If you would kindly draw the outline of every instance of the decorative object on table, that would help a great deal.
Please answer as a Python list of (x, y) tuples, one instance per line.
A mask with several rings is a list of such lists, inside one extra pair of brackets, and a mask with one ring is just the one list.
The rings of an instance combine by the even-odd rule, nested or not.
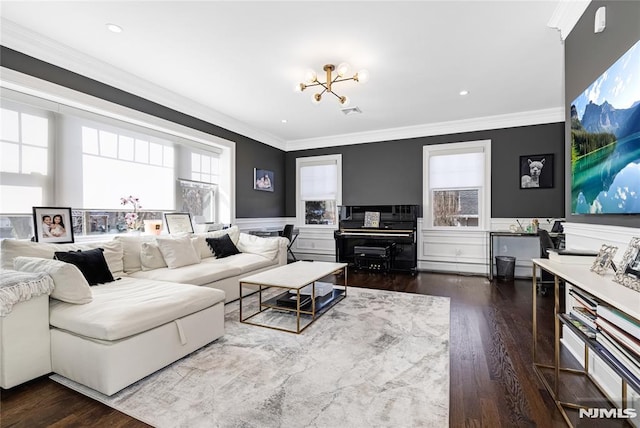
[(120, 201), (121, 205), (125, 206), (132, 205), (133, 211), (126, 213), (124, 218), (128, 231), (139, 231), (143, 223), (139, 213), (142, 207), (140, 203), (139, 198), (130, 195), (127, 197), (121, 197)]
[(633, 290), (640, 292), (640, 238), (634, 236), (631, 240), (614, 277), (614, 281)]
[(74, 241), (71, 212), (71, 208), (47, 207), (33, 207), (33, 214), (35, 238), (35, 242), (64, 243), (73, 243)]
[(544, 154), (542, 155), (532, 155), (520, 156), (520, 161), (519, 165), (520, 169), (520, 189), (545, 188), (554, 188), (554, 154)]
[(613, 259), (617, 251), (617, 247), (603, 244), (590, 270), (601, 275), (603, 275), (607, 271), (609, 267), (612, 267), (614, 271), (616, 270), (615, 265)]
[(254, 190), (258, 190), (265, 191), (274, 192), (274, 172), (269, 170), (263, 169), (254, 168)]
[(193, 225), (192, 225), (190, 213), (164, 213), (168, 234), (176, 233), (194, 233)]
[(156, 235), (160, 235), (160, 234), (162, 230), (162, 220), (158, 219), (153, 219), (149, 220), (144, 220), (144, 228), (145, 234)]

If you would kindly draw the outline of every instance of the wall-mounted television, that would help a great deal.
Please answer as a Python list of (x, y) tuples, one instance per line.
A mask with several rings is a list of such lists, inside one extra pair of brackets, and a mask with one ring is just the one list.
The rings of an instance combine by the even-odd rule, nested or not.
[(571, 125), (571, 210), (573, 215), (588, 214), (640, 214), (640, 41), (638, 41), (574, 100), (571, 105), (570, 115)]

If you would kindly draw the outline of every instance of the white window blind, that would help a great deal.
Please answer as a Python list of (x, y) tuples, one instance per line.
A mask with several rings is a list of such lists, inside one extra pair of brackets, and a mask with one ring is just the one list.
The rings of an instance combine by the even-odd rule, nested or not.
[(433, 155), (429, 157), (429, 186), (433, 189), (476, 187), (482, 186), (484, 182), (484, 153), (461, 153), (459, 154)]
[(336, 200), (338, 192), (338, 177), (337, 164), (333, 163), (331, 164), (302, 166), (300, 169), (300, 196), (301, 200), (307, 201)]

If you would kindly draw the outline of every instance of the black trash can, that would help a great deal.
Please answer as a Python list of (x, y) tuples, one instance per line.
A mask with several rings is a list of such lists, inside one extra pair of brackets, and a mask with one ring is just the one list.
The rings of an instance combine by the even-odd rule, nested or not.
[(515, 270), (516, 258), (511, 256), (495, 256), (496, 264), (496, 279), (503, 281), (513, 281), (515, 274)]

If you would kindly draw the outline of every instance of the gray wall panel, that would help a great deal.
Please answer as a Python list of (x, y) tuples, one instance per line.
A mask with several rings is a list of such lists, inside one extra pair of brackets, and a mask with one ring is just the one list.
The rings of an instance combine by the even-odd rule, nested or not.
[[(295, 177), (295, 158), (300, 157), (342, 153), (343, 159), (343, 205), (390, 204), (422, 204), (422, 149), (423, 145), (490, 139), (492, 143), (492, 217), (533, 217), (548, 218), (564, 216), (564, 186), (563, 173), (564, 123), (549, 124), (428, 137), (289, 152), (285, 155), (287, 176)], [(520, 155), (546, 154), (551, 153), (555, 155), (555, 186), (551, 189), (520, 189), (519, 168)], [(293, 181), (287, 188), (286, 216), (295, 216), (295, 189)]]

